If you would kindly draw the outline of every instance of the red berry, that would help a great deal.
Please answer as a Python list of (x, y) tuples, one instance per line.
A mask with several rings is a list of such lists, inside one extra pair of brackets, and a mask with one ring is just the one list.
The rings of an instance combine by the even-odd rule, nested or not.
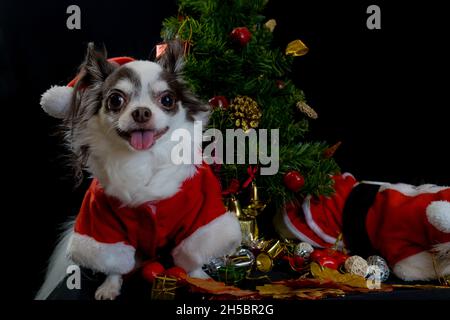
[(327, 268), (334, 269), (338, 269), (339, 265), (338, 261), (335, 258), (327, 256), (321, 256), (323, 257), (319, 258), (317, 262), (322, 266)]
[(293, 270), (297, 271), (301, 270), (304, 266), (305, 260), (304, 258), (298, 256), (294, 256), (289, 258), (289, 263)]
[(343, 253), (339, 252), (334, 258), (336, 259), (340, 266), (341, 265), (345, 263), (345, 262), (349, 257), (349, 256)]
[(164, 275), (178, 279), (184, 279), (187, 277), (187, 273), (186, 272), (183, 268), (175, 266), (168, 269), (164, 272)]
[(284, 179), (284, 183), (286, 187), (290, 190), (294, 192), (297, 192), (304, 186), (305, 182), (304, 177), (297, 171), (290, 171), (285, 174)]
[(318, 260), (326, 255), (325, 251), (323, 250), (321, 250), (315, 249), (310, 255), (311, 262), (312, 261), (318, 262)]
[(284, 81), (280, 80), (276, 80), (276, 82), (275, 83), (277, 88), (281, 90), (282, 89), (284, 89), (285, 85)]
[(225, 96), (215, 96), (208, 101), (211, 106), (215, 108), (227, 108), (229, 104), (229, 103)]
[(237, 27), (232, 30), (231, 35), (232, 41), (238, 43), (242, 46), (245, 46), (251, 39), (252, 35), (249, 30), (245, 27)]
[(143, 266), (142, 271), (142, 275), (147, 281), (152, 282), (155, 280), (155, 277), (163, 273), (165, 270), (161, 263), (155, 261), (147, 263)]

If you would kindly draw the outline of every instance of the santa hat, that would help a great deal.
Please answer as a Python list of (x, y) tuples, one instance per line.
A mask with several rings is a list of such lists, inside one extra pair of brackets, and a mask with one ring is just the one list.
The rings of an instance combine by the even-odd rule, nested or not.
[[(71, 101), (74, 91), (74, 87), (79, 79), (79, 75), (78, 75), (69, 82), (67, 86), (53, 86), (49, 89), (42, 95), (40, 103), (43, 110), (51, 116), (56, 118), (63, 119), (67, 114), (70, 107)], [(130, 57), (117, 57), (108, 59), (108, 62), (119, 65), (122, 65), (135, 60)]]

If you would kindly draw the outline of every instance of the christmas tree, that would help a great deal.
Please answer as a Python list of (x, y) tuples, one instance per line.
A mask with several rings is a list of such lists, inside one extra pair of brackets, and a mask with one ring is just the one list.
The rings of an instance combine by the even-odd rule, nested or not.
[(299, 40), (295, 40), (288, 44), (287, 48), (274, 48), (272, 42), (276, 21), (261, 15), (268, 0), (180, 0), (178, 16), (167, 18), (163, 23), (162, 38), (166, 41), (178, 39), (184, 43), (185, 53), (184, 79), (201, 99), (208, 101), (213, 106), (209, 127), (218, 129), (225, 133), (227, 129), (242, 129), (245, 133), (252, 129), (279, 129), (279, 171), (272, 175), (261, 175), (258, 170), (262, 166), (249, 164), (248, 159), (242, 164), (225, 163), (216, 169), (224, 189), (238, 195), (250, 186), (249, 181), (256, 181), (261, 199), (278, 209), (291, 199), (311, 194), (316, 195), (333, 193), (331, 175), (337, 172), (338, 168), (332, 157), (333, 150), (326, 143), (308, 141), (309, 120), (317, 118), (315, 111), (307, 105), (304, 94), (289, 78), (293, 60), (307, 52), (307, 47)]

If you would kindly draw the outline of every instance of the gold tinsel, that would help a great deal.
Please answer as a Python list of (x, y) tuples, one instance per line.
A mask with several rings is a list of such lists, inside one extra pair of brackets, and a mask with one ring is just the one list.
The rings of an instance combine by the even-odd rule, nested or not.
[(247, 96), (236, 96), (228, 108), (232, 120), (234, 121), (237, 128), (242, 128), (245, 132), (253, 128), (257, 128), (262, 114), (256, 101)]
[(298, 103), (297, 101), (297, 106), (300, 111), (308, 116), (308, 117), (312, 119), (316, 119), (318, 118), (318, 114), (317, 113), (314, 109), (304, 102), (303, 101), (299, 101)]

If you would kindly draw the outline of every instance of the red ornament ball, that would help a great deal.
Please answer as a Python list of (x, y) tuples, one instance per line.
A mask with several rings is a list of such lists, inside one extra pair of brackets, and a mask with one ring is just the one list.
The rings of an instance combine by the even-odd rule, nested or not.
[(276, 80), (275, 84), (278, 89), (280, 89), (280, 90), (285, 88), (285, 82), (281, 80)]
[(286, 187), (290, 190), (294, 192), (298, 192), (304, 185), (305, 184), (305, 180), (303, 176), (297, 171), (290, 171), (285, 174), (284, 179), (284, 183)]
[(252, 35), (248, 29), (247, 27), (238, 27), (233, 29), (230, 36), (231, 36), (232, 41), (239, 44), (243, 47), (246, 46), (251, 39)]
[(163, 274), (169, 277), (175, 278), (179, 280), (182, 279), (186, 279), (187, 275), (186, 271), (184, 269), (180, 267), (175, 266), (168, 269)]
[(142, 275), (144, 279), (152, 283), (155, 279), (155, 277), (161, 274), (165, 271), (165, 269), (161, 263), (154, 261), (155, 262), (150, 262), (144, 265), (142, 269)]
[(317, 261), (317, 263), (323, 267), (324, 267), (337, 270), (340, 265), (338, 261), (333, 257), (325, 256), (321, 256)]
[(215, 96), (212, 98), (208, 100), (210, 101), (208, 101), (211, 106), (215, 108), (227, 108), (229, 104), (229, 103), (225, 96)]

